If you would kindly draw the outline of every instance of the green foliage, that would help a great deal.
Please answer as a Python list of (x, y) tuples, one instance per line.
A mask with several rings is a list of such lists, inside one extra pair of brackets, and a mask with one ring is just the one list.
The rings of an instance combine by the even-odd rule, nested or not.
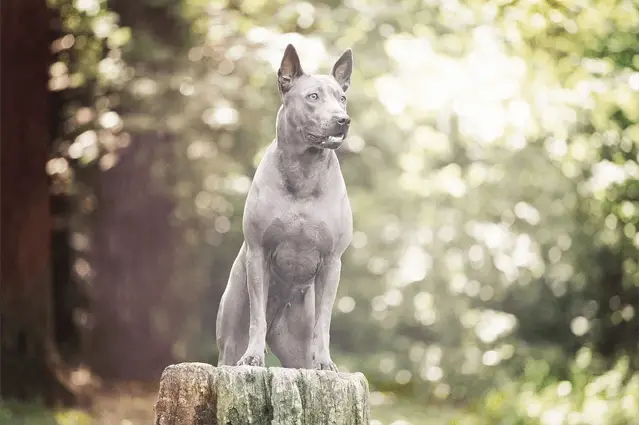
[(599, 373), (593, 373), (587, 362), (592, 355), (588, 349), (582, 349), (571, 366), (571, 374), (564, 380), (552, 379), (541, 385), (537, 384), (526, 374), (519, 380), (489, 391), (473, 413), (455, 422), (461, 424), (530, 425), (582, 424), (625, 425), (633, 423), (639, 415), (639, 373), (629, 371), (629, 358), (621, 358), (612, 369)]
[[(481, 401), (479, 413), (498, 423), (535, 423), (545, 410), (583, 411), (589, 398), (615, 412), (636, 388), (636, 377), (619, 386), (617, 395), (590, 395), (589, 385), (638, 369), (639, 279), (639, 3), (635, 0), (464, 2), (404, 0), (400, 2), (245, 2), (185, 0), (178, 2), (153, 1), (98, 3), (87, 11), (78, 11), (77, 2), (55, 3), (74, 42), (64, 49), (55, 75), (69, 75), (66, 121), (60, 136), (54, 175), (72, 174), (88, 163), (108, 169), (117, 164), (117, 150), (138, 136), (162, 134), (170, 137), (171, 156), (158, 151), (155, 166), (149, 171), (176, 205), (171, 223), (183, 238), (176, 252), (179, 265), (170, 288), (161, 288), (165, 297), (190, 306), (179, 351), (184, 358), (215, 358), (211, 304), (217, 303), (241, 239), (241, 218), (244, 199), (261, 153), (274, 136), (274, 119), (279, 103), (274, 73), (286, 42), (297, 44), (305, 70), (325, 72), (345, 47), (353, 47), (355, 58), (353, 85), (348, 94), (353, 128), (340, 158), (355, 216), (355, 239), (346, 254), (332, 326), (332, 344), (343, 367), (364, 372), (379, 390), (410, 394), (430, 403)], [(597, 354), (599, 371), (575, 372), (585, 347)], [(526, 404), (533, 401), (541, 406), (537, 419), (529, 417)], [(571, 394), (558, 396), (567, 386), (570, 382)], [(118, 14), (128, 26), (118, 27)]]
[(131, 29), (119, 26), (119, 16), (107, 8), (103, 0), (49, 0), (48, 4), (55, 11), (56, 19), (53, 26), (59, 36), (51, 45), (56, 58), (50, 69), (49, 88), (61, 98), (63, 106), (51, 160), (46, 170), (54, 177), (58, 191), (73, 191), (72, 183), (76, 166), (90, 164), (99, 160), (104, 170), (114, 165), (115, 157), (114, 152), (127, 143), (127, 135), (122, 133), (121, 119), (114, 109), (119, 107), (116, 94), (128, 77), (128, 71), (122, 59), (122, 49), (131, 39)]
[[(73, 276), (79, 284), (78, 293), (88, 295), (96, 273), (88, 259), (91, 254), (93, 229), (91, 225), (91, 218), (97, 207), (96, 189), (98, 172), (110, 169), (117, 163), (119, 150), (130, 144), (130, 134), (123, 129), (122, 119), (116, 110), (120, 108), (119, 93), (130, 76), (130, 70), (122, 59), (122, 50), (131, 40), (131, 29), (119, 25), (119, 16), (107, 7), (104, 0), (48, 0), (54, 19), (51, 26), (56, 38), (50, 46), (55, 58), (49, 69), (49, 88), (52, 93), (52, 108), (55, 114), (54, 140), (46, 170), (51, 179), (52, 196), (69, 200), (70, 210), (68, 216), (58, 218), (63, 225), (68, 227), (71, 236), (69, 241), (74, 252)], [(74, 312), (74, 317), (89, 317), (86, 307), (82, 306)]]

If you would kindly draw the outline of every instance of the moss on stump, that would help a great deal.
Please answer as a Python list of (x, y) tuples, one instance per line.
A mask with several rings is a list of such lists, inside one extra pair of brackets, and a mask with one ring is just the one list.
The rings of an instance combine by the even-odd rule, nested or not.
[(369, 425), (368, 383), (362, 373), (338, 373), (327, 371), (250, 367), (216, 367), (201, 363), (183, 363), (167, 367), (162, 375), (158, 398), (155, 408), (155, 425)]

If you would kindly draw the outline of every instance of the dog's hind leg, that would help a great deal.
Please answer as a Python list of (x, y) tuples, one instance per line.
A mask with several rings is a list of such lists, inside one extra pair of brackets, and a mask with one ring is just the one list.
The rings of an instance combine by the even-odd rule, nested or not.
[(315, 314), (315, 297), (313, 285), (302, 288), (294, 288), (298, 293), (294, 295), (282, 310), (279, 317), (273, 323), (272, 328), (267, 331), (267, 342), (270, 349), (280, 361), (282, 367), (311, 369), (313, 365), (313, 333)]
[(228, 283), (221, 300), (216, 322), (216, 337), (219, 353), (218, 366), (226, 365), (235, 366), (248, 347), (248, 336), (250, 313), (245, 262), (245, 249), (243, 245), (231, 269)]

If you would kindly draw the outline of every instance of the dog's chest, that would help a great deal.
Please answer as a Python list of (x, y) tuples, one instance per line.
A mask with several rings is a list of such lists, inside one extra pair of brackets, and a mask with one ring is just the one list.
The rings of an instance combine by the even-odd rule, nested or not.
[(291, 283), (305, 283), (315, 275), (324, 257), (330, 254), (333, 248), (335, 239), (334, 231), (328, 225), (325, 218), (318, 214), (314, 214), (301, 208), (292, 208), (276, 217), (267, 228), (264, 235), (264, 245), (272, 270), (278, 277)]

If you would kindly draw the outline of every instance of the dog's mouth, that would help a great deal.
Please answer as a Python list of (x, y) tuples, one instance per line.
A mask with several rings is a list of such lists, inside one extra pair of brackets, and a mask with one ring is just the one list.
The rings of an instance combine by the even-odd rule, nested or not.
[(309, 133), (308, 134), (308, 139), (313, 146), (326, 149), (335, 149), (339, 148), (342, 144), (346, 136), (345, 132), (336, 135), (326, 136), (319, 136)]

